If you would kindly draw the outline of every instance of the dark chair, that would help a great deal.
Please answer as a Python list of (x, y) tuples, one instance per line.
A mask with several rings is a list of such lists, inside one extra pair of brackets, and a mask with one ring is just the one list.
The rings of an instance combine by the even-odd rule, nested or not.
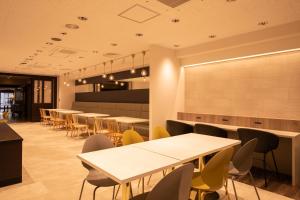
[[(196, 133), (206, 135), (218, 137), (227, 138), (227, 131), (218, 127), (217, 127), (210, 125), (198, 123), (194, 125), (194, 133)], [(207, 163), (213, 156), (215, 154), (211, 154), (204, 157), (204, 161)]]
[(277, 149), (277, 148), (279, 144), (279, 137), (271, 133), (259, 130), (243, 128), (239, 128), (237, 131), (242, 145), (255, 138), (259, 139), (258, 140), (255, 150), (256, 153), (262, 153), (263, 155), (263, 164), (264, 172), (265, 186), (267, 186), (266, 164), (266, 156), (270, 151), (272, 154), (272, 156), (277, 176), (278, 176), (278, 170), (273, 150)]
[(194, 132), (196, 133), (212, 136), (218, 137), (227, 138), (227, 131), (221, 128), (210, 125), (198, 123), (196, 124), (195, 124), (194, 128)]
[(258, 193), (257, 189), (255, 185), (254, 179), (250, 170), (251, 170), (253, 162), (253, 154), (257, 144), (258, 139), (256, 138), (249, 141), (245, 144), (237, 151), (232, 160), (230, 163), (229, 172), (229, 177), (231, 178), (235, 195), (236, 199), (237, 200), (238, 200), (238, 197), (235, 186), (234, 181), (235, 180), (241, 177), (248, 175), (250, 176), (250, 179), (255, 190), (257, 196), (259, 200), (260, 200), (260, 197)]
[[(95, 200), (96, 190), (100, 187), (108, 187), (113, 186), (113, 194), (112, 199), (115, 199), (115, 186), (119, 184), (118, 183), (111, 179), (107, 177), (103, 174), (96, 170), (90, 166), (83, 162), (82, 163), (82, 164), (89, 172), (87, 176), (83, 181), (79, 199), (80, 200), (82, 195), (84, 185), (86, 181), (95, 186), (96, 186), (93, 193), (93, 200)], [(89, 137), (85, 142), (81, 153), (85, 153), (100, 150), (114, 147), (113, 143), (105, 136), (101, 134), (97, 134), (99, 135), (94, 135)]]
[(180, 135), (188, 133), (192, 133), (193, 131), (193, 126), (182, 122), (171, 120), (167, 120), (166, 123), (167, 130), (170, 134), (172, 136)]
[(186, 164), (176, 169), (169, 174), (164, 177), (153, 189), (152, 191), (134, 197), (130, 200), (188, 200), (189, 198), (192, 180), (194, 166), (191, 164)]

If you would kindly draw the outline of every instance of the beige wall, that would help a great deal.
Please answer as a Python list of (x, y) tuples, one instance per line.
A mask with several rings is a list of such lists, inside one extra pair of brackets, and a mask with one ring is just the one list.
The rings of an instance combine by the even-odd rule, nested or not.
[(239, 116), (262, 117), (271, 118), (294, 119), (300, 120), (300, 51), (296, 52), (261, 57), (201, 66), (195, 67), (185, 68), (185, 112), (214, 114)]
[(180, 66), (174, 50), (165, 48), (158, 46), (153, 46), (150, 47), (149, 57), (150, 61), (150, 103), (149, 107), (150, 117), (150, 136), (151, 138), (152, 128), (158, 125), (164, 126), (167, 119), (176, 119), (177, 111), (183, 111), (183, 103), (184, 97), (183, 88), (183, 70)]
[(71, 109), (72, 105), (72, 104), (75, 100), (75, 82), (73, 81), (69, 81), (67, 82), (71, 85), (68, 87), (63, 84), (64, 80), (63, 77), (58, 77), (58, 108), (69, 109)]

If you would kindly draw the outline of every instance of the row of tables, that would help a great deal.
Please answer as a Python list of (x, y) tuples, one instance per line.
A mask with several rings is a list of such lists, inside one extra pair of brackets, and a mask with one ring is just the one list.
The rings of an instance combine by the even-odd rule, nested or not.
[(88, 119), (91, 118), (103, 118), (108, 119), (115, 120), (119, 123), (126, 124), (130, 126), (132, 128), (134, 128), (134, 124), (146, 122), (150, 121), (147, 119), (138, 118), (122, 116), (118, 117), (109, 117), (111, 116), (107, 114), (95, 113), (85, 113), (81, 111), (76, 110), (58, 109), (44, 109), (48, 111), (53, 111), (58, 112), (61, 116), (69, 114), (74, 114), (80, 117)]
[(120, 184), (122, 188), (122, 200), (129, 200), (129, 183), (134, 180), (139, 179), (169, 168), (177, 166), (196, 159), (200, 159), (198, 164), (202, 163), (202, 157), (236, 145), (240, 144), (239, 140), (225, 138), (221, 138), (193, 133), (155, 140), (119, 147), (81, 154), (77, 155), (79, 159)]

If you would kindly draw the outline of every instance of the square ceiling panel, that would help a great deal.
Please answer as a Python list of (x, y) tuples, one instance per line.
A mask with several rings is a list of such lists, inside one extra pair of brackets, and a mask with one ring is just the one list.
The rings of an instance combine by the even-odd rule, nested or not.
[(137, 4), (133, 6), (120, 13), (119, 16), (126, 19), (139, 23), (143, 23), (152, 19), (160, 15), (159, 13), (143, 6), (138, 4)]
[(157, 0), (164, 4), (170, 7), (174, 8), (179, 6), (191, 0)]

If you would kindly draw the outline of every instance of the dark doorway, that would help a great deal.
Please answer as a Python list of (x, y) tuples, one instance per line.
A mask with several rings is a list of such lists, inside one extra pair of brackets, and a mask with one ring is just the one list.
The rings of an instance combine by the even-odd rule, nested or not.
[(55, 108), (57, 100), (56, 94), (57, 88), (57, 81), (56, 77), (52, 77), (31, 75), (7, 74), (0, 73), (0, 115), (4, 112), (9, 112), (9, 122), (28, 121), (39, 121), (40, 119), (39, 108)]

